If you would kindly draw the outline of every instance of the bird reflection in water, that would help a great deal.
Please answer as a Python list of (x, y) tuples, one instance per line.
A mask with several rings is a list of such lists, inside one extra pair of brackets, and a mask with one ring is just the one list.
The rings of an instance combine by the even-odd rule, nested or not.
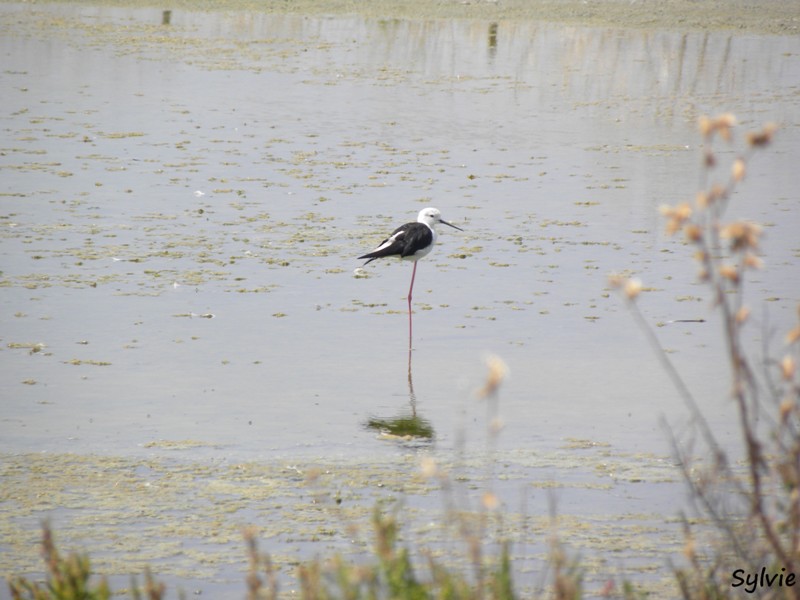
[(407, 375), (410, 411), (405, 410), (398, 416), (384, 418), (380, 417), (371, 417), (364, 423), (365, 428), (378, 431), (382, 438), (399, 440), (403, 441), (430, 442), (435, 438), (435, 431), (430, 421), (417, 414), (417, 400), (413, 385), (412, 364), (412, 351), (409, 344), (408, 357), (408, 368)]

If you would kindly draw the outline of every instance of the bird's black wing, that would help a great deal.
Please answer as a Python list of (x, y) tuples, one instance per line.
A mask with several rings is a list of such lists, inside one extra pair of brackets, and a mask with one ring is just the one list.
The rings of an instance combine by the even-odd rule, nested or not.
[(412, 223), (407, 225), (407, 229), (403, 240), (404, 247), (400, 257), (410, 256), (423, 249), (429, 246), (433, 243), (433, 235), (431, 229), (426, 225), (422, 223)]
[(376, 249), (369, 253), (358, 257), (360, 259), (369, 259), (366, 264), (376, 259), (394, 255), (405, 256), (403, 253), (406, 247), (406, 238), (411, 225), (416, 225), (416, 223), (409, 223), (395, 229), (390, 236), (381, 242)]

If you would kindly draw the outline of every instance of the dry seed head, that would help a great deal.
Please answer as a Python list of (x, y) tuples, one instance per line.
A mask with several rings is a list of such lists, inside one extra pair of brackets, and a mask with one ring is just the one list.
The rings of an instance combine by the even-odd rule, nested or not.
[(485, 509), (491, 511), (496, 510), (499, 506), (499, 499), (494, 493), (490, 492), (484, 492), (482, 499), (482, 503)]
[(749, 222), (744, 222), (744, 241), (746, 247), (753, 248), (757, 248), (762, 231), (762, 227), (757, 224)]
[(666, 234), (670, 236), (674, 235), (681, 227), (681, 222), (674, 218), (670, 218), (667, 222), (665, 230)]
[(726, 113), (717, 117), (715, 121), (715, 126), (723, 140), (727, 142), (731, 141), (731, 130), (736, 124), (736, 117), (731, 113)]
[(782, 376), (785, 381), (789, 381), (793, 380), (796, 369), (796, 365), (794, 359), (791, 355), (787, 355), (780, 361), (781, 372)]
[(734, 283), (738, 283), (740, 275), (738, 270), (735, 266), (731, 265), (721, 265), (719, 268), (719, 274), (726, 279), (730, 280)]
[(479, 398), (485, 398), (494, 394), (497, 390), (502, 382), (508, 374), (509, 370), (507, 364), (499, 357), (495, 355), (490, 355), (485, 359), (489, 370), (486, 382), (484, 386), (479, 392)]
[(669, 236), (680, 230), (683, 225), (692, 215), (692, 208), (688, 201), (675, 206), (663, 205), (659, 208), (661, 214), (669, 219), (666, 226), (666, 231)]
[(615, 289), (621, 288), (625, 284), (625, 279), (622, 275), (616, 274), (610, 274), (608, 277), (608, 282), (611, 287)]
[(762, 231), (761, 227), (753, 223), (742, 221), (738, 221), (723, 226), (720, 230), (720, 238), (731, 240), (731, 248), (735, 250), (746, 248), (756, 248)]
[(696, 195), (696, 205), (698, 209), (703, 209), (707, 208), (710, 203), (709, 195), (704, 191), (699, 191)]
[(745, 163), (743, 159), (737, 158), (734, 162), (732, 166), (732, 176), (735, 182), (739, 182), (743, 180), (745, 175), (746, 169)]
[(747, 252), (744, 258), (744, 265), (748, 268), (754, 269), (758, 269), (762, 268), (763, 264), (763, 260), (759, 257), (749, 252)]
[(729, 141), (731, 136), (730, 130), (736, 123), (736, 117), (731, 113), (724, 113), (712, 119), (706, 116), (701, 116), (698, 121), (698, 126), (701, 134), (705, 137), (710, 137), (714, 132), (718, 132), (724, 140)]
[(720, 237), (724, 239), (736, 239), (742, 237), (744, 234), (744, 223), (739, 221), (728, 224), (724, 226), (720, 229)]
[(688, 202), (684, 202), (674, 206), (663, 204), (659, 206), (659, 211), (663, 216), (685, 220), (692, 216), (692, 208)]
[(781, 401), (779, 409), (781, 421), (785, 422), (794, 411), (796, 407), (795, 401), (792, 398), (788, 397)]
[(641, 293), (642, 289), (642, 282), (636, 278), (632, 278), (627, 280), (624, 287), (624, 291), (626, 296), (629, 300), (634, 300)]
[(775, 133), (779, 127), (774, 123), (766, 123), (761, 131), (757, 132), (751, 132), (747, 134), (747, 140), (749, 145), (756, 147), (762, 147), (771, 143)]
[(688, 201), (680, 204), (676, 205), (675, 210), (675, 216), (682, 220), (686, 220), (690, 218), (692, 214), (692, 209)]
[(750, 315), (750, 310), (747, 306), (742, 306), (737, 312), (735, 317), (737, 324), (742, 324), (747, 321)]
[(698, 225), (691, 223), (684, 225), (684, 232), (688, 241), (694, 243), (696, 243), (702, 240), (702, 229)]
[(726, 192), (725, 188), (720, 184), (714, 184), (711, 188), (709, 194), (709, 203), (713, 203), (725, 196)]
[(785, 341), (787, 345), (791, 345), (797, 342), (800, 338), (800, 326), (797, 326), (788, 332), (786, 336)]

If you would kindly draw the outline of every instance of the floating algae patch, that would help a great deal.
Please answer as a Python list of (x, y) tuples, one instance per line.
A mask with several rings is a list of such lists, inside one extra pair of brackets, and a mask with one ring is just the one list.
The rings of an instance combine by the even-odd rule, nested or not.
[[(458, 532), (444, 506), (457, 506), (460, 514), (468, 514), (486, 488), (507, 500), (499, 528), (490, 528), (486, 543), (493, 547), (503, 539), (509, 539), (521, 555), (546, 556), (551, 523), (547, 478), (571, 481), (557, 488), (562, 501), (569, 495), (591, 495), (593, 510), (563, 513), (557, 521), (561, 536), (586, 559), (588, 581), (608, 573), (609, 565), (626, 564), (626, 577), (635, 578), (637, 573), (652, 575), (653, 565), (681, 544), (677, 524), (666, 522), (663, 509), (648, 504), (620, 510), (613, 500), (628, 493), (629, 482), (604, 477), (591, 468), (598, 459), (615, 460), (632, 470), (639, 463), (640, 495), (664, 495), (665, 480), (658, 471), (664, 461), (657, 457), (617, 455), (608, 448), (566, 449), (538, 454), (519, 452), (434, 458), (432, 447), (368, 461), (349, 459), (303, 459), (299, 461), (196, 462), (163, 452), (190, 451), (209, 446), (199, 439), (149, 442), (145, 449), (162, 454), (142, 459), (70, 454), (28, 454), (0, 456), (0, 549), (0, 572), (30, 575), (41, 571), (37, 542), (41, 520), (49, 519), (62, 548), (87, 550), (98, 573), (126, 578), (151, 566), (161, 578), (242, 587), (246, 565), (242, 532), (245, 527), (256, 527), (262, 549), (270, 553), (286, 590), (293, 588), (295, 565), (321, 554), (339, 553), (352, 560), (363, 559), (372, 543), (370, 521), (376, 503), (401, 501), (401, 524), (411, 535), (416, 549), (440, 555), (458, 569), (464, 553), (451, 551)], [(423, 477), (421, 457), (436, 464), (437, 477)], [(523, 512), (514, 511), (521, 489), (532, 494)]]
[[(96, 456), (36, 454), (4, 457), (0, 471), (2, 477), (0, 533), (5, 549), (0, 560), (2, 572), (27, 573), (38, 571), (40, 560), (35, 542), (40, 520), (49, 519), (65, 547), (81, 547), (90, 552), (97, 571), (106, 574), (127, 574), (142, 570), (146, 564), (158, 564), (159, 574), (187, 577), (217, 577), (220, 569), (244, 555), (230, 550), (241, 544), (241, 528), (255, 523), (266, 540), (290, 538), (293, 542), (314, 540), (319, 534), (320, 522), (336, 521), (327, 513), (329, 490), (345, 489), (349, 503), (360, 498), (359, 488), (371, 488), (369, 469), (268, 464), (210, 465), (151, 459), (141, 460)], [(192, 449), (203, 442), (185, 440), (175, 442), (161, 441), (148, 444), (147, 449), (164, 450)], [(367, 519), (373, 502), (370, 498), (362, 507), (349, 506), (352, 518)]]
[(10, 349), (23, 349), (28, 350), (30, 354), (40, 353), (46, 346), (44, 343), (38, 342), (8, 342), (6, 346)]
[(198, 440), (158, 440), (156, 441), (148, 442), (143, 445), (144, 448), (155, 448), (173, 450), (184, 450), (210, 446), (206, 443)]
[(61, 361), (65, 364), (76, 366), (86, 365), (101, 366), (111, 366), (112, 362), (93, 359), (81, 359), (73, 358), (67, 361)]

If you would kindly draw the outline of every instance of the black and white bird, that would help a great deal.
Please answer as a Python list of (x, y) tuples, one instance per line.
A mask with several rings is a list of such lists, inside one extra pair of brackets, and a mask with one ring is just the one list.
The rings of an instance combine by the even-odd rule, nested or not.
[(430, 253), (437, 239), (436, 224), (442, 224), (447, 225), (461, 231), (462, 229), (442, 219), (441, 212), (436, 208), (429, 207), (420, 211), (416, 222), (407, 223), (399, 227), (374, 250), (357, 258), (362, 259), (368, 259), (365, 265), (375, 259), (394, 256), (398, 256), (403, 260), (409, 260), (414, 262), (411, 281), (407, 299), (410, 316), (411, 312), (411, 301), (417, 265), (417, 261)]

